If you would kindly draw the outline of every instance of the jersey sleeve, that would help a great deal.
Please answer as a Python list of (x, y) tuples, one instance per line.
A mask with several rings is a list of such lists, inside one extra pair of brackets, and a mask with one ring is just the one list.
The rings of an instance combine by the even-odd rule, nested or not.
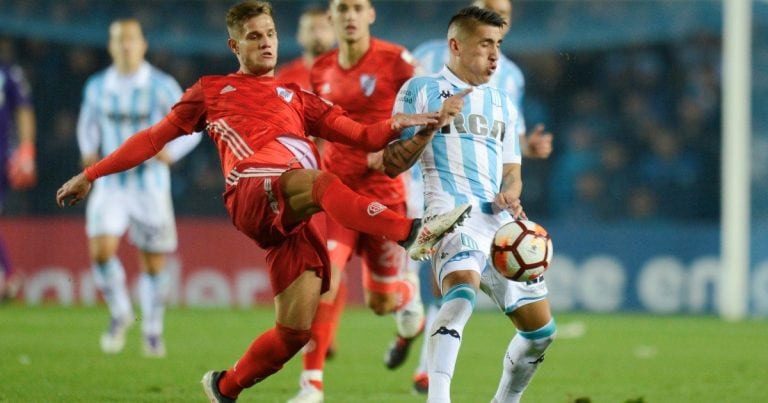
[(343, 109), (309, 92), (302, 90), (301, 94), (304, 101), (305, 124), (310, 134), (323, 139), (356, 147), (366, 151), (377, 151), (381, 149), (390, 141), (397, 137), (397, 133), (391, 129), (391, 118), (368, 125), (364, 125), (348, 117)]
[[(172, 162), (176, 162), (194, 149), (200, 142), (202, 138), (202, 134), (198, 131), (189, 135), (179, 137), (166, 145), (165, 150), (170, 157)], [(179, 101), (182, 96), (182, 91), (177, 81), (170, 76), (167, 76), (160, 89), (160, 99), (163, 101), (161, 107), (163, 111), (171, 110), (174, 104)]]
[[(405, 82), (398, 92), (393, 109), (393, 114), (402, 113), (411, 114), (428, 112), (425, 92), (423, 86), (423, 80), (413, 78)], [(400, 139), (408, 139), (413, 137), (423, 127), (419, 126), (415, 126), (404, 129), (400, 134)]]
[(100, 128), (98, 122), (98, 113), (97, 106), (94, 101), (95, 93), (97, 85), (92, 78), (86, 84), (83, 91), (83, 98), (80, 109), (76, 130), (79, 149), (82, 157), (98, 155), (101, 137)]
[(203, 131), (205, 127), (206, 110), (203, 91), (201, 82), (199, 81), (186, 90), (179, 101), (173, 106), (167, 117), (170, 122), (181, 129), (185, 133), (190, 133)]
[(502, 147), (502, 164), (512, 163), (521, 164), (522, 158), (519, 136), (517, 131), (519, 119), (521, 115), (513, 102), (509, 96), (505, 97), (509, 117), (505, 125), (505, 133), (503, 134)]

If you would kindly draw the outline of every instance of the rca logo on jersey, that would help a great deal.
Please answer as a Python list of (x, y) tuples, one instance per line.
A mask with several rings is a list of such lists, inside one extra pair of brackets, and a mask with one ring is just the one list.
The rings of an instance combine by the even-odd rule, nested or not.
[(372, 217), (377, 215), (379, 214), (386, 209), (386, 206), (385, 206), (378, 202), (371, 202), (367, 207), (367, 211), (368, 215)]
[(223, 94), (231, 92), (236, 91), (236, 88), (231, 85), (227, 85), (220, 91), (220, 95)]
[(294, 91), (281, 87), (277, 87), (276, 89), (277, 93), (286, 103), (290, 103), (294, 95)]
[(371, 75), (364, 74), (360, 76), (360, 84), (362, 89), (365, 96), (368, 97), (372, 95), (375, 89), (377, 78)]

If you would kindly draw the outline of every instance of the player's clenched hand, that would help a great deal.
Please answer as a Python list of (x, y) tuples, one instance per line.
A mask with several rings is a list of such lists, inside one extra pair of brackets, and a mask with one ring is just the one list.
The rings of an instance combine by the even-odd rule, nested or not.
[(499, 192), (495, 198), (494, 203), (499, 210), (505, 210), (511, 213), (515, 219), (522, 219), (527, 220), (527, 217), (523, 209), (520, 199), (512, 196), (504, 192)]
[(393, 131), (399, 132), (406, 128), (416, 126), (425, 126), (435, 124), (438, 120), (438, 113), (405, 114), (401, 113), (396, 113), (391, 118), (391, 127)]
[(36, 184), (37, 178), (35, 160), (35, 146), (31, 143), (22, 143), (12, 155), (8, 162), (7, 172), (9, 183), (11, 187), (18, 190), (22, 190), (30, 188)]
[[(91, 182), (85, 177), (84, 173), (80, 173), (69, 180), (59, 188), (56, 194), (56, 202), (59, 207), (63, 207), (66, 205), (72, 206), (84, 199), (90, 190), (91, 186)], [(68, 201), (67, 199), (72, 199)]]
[(447, 98), (443, 102), (439, 115), (439, 120), (434, 127), (439, 128), (449, 124), (455, 117), (459, 113), (460, 113), (464, 106), (464, 97), (471, 92), (472, 92), (473, 88), (469, 87)]

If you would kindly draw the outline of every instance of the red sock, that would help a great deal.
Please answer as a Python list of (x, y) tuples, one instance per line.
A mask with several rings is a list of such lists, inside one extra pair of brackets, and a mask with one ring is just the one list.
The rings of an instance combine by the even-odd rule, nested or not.
[(325, 302), (320, 302), (317, 309), (311, 329), (311, 339), (313, 348), (305, 352), (303, 357), (304, 365), (304, 370), (318, 370), (322, 371), (324, 366), (326, 352), (330, 341), (330, 336), (332, 332), (332, 328), (335, 324), (333, 322), (333, 303)]
[(383, 236), (389, 239), (397, 241), (405, 240), (411, 232), (412, 220), (394, 212), (388, 208), (372, 199), (358, 194), (342, 183), (338, 176), (323, 171), (315, 181), (313, 191), (313, 200), (320, 205), (325, 212), (340, 224), (351, 229), (373, 235)]
[(281, 369), (286, 362), (307, 343), (310, 337), (310, 330), (296, 330), (276, 323), (275, 327), (263, 333), (252, 343), (241, 358), (236, 362), (234, 366), (226, 371), (219, 381), (219, 389), (222, 394), (231, 398), (236, 398), (243, 389), (250, 387)]

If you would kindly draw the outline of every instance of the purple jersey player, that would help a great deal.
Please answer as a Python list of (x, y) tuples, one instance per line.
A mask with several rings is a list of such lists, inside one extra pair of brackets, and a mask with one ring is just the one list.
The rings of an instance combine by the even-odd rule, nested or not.
[[(0, 210), (1, 212), (6, 189), (9, 185), (14, 189), (22, 190), (33, 186), (36, 181), (35, 154), (35, 116), (31, 101), (29, 86), (19, 66), (0, 63), (0, 121), (0, 167), (2, 167), (0, 177)], [(12, 267), (2, 239), (0, 239), (0, 302), (14, 297), (17, 289), (17, 283), (13, 277)], [(17, 139), (11, 139), (15, 133)]]

